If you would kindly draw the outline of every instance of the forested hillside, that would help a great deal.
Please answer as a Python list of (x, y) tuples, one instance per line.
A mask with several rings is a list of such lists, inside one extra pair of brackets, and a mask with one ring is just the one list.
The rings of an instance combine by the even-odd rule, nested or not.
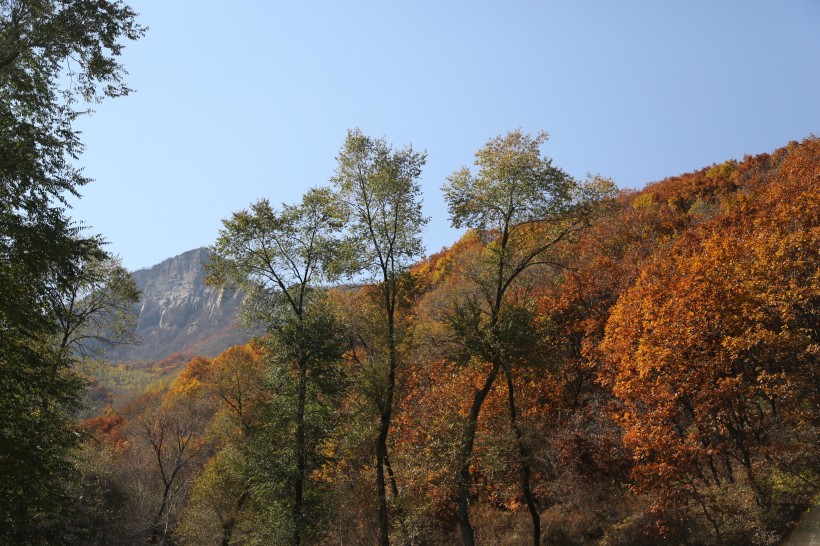
[[(106, 101), (131, 93), (121, 59), (126, 44), (141, 39), (147, 30), (122, 0), (0, 0), (0, 544), (777, 544), (817, 498), (820, 484), (820, 139), (810, 136), (771, 153), (729, 161), (628, 192), (600, 175), (577, 180), (543, 154), (547, 133), (527, 134), (521, 128), (488, 140), (471, 165), (455, 169), (441, 187), (451, 226), (463, 231), (453, 246), (427, 256), (421, 235), (427, 223), (420, 182), (428, 153), (349, 129), (326, 185), (307, 190), (298, 202), (273, 205), (266, 195), (223, 220), (205, 267), (166, 268), (174, 274), (155, 291), (146, 273), (130, 274), (104, 238), (71, 212), (89, 178), (79, 120)], [(311, 97), (306, 134), (259, 118), (261, 98), (198, 101), (192, 87), (178, 98), (159, 70), (162, 99), (153, 99), (149, 135), (219, 144), (186, 161), (174, 145), (173, 164), (229, 165), (220, 198), (253, 171), (240, 168), (241, 154), (257, 137), (267, 158), (271, 134), (287, 135), (301, 150), (319, 150), (318, 134), (332, 131), (328, 113), (369, 89), (404, 90), (424, 108), (424, 124), (456, 105), (428, 108), (417, 92), (439, 86), (459, 90), (480, 69), (525, 50), (509, 32), (524, 36), (517, 23), (488, 35), (500, 56), (485, 56), (473, 43), (476, 65), (446, 55), (451, 81), (406, 83), (420, 76), (419, 65), (384, 57), (345, 54), (317, 86), (334, 94), (331, 101)], [(214, 26), (225, 39), (216, 43), (229, 64), (208, 56), (207, 68), (186, 72), (167, 64), (181, 82), (214, 66), (230, 64), (235, 43), (266, 55), (270, 50), (227, 33), (243, 16)], [(106, 360), (136, 341), (142, 324), (157, 333), (141, 371), (109, 366)], [(242, 299), (242, 317), (265, 334), (213, 356)], [(357, 32), (369, 40), (391, 24), (355, 21), (335, 42), (314, 43), (308, 34), (298, 37), (313, 52), (332, 48)], [(130, 120), (114, 146), (151, 165), (155, 175), (168, 167), (154, 153), (135, 153), (122, 136), (151, 141)], [(503, 84), (463, 113), (471, 123), (490, 101), (528, 106), (525, 97), (498, 94)], [(127, 384), (134, 398), (111, 405), (106, 380)], [(236, 74), (234, 87), (274, 93), (278, 87)], [(201, 135), (170, 131), (199, 118), (213, 122)], [(175, 57), (188, 68), (196, 51), (210, 51), (193, 40)], [(663, 59), (676, 81), (705, 81)], [(251, 117), (266, 135), (222, 123)], [(289, 78), (250, 56), (253, 71)], [(415, 110), (367, 103), (372, 114)], [(424, 129), (455, 139), (445, 122)], [(529, 67), (544, 62), (539, 50), (522, 57)], [(574, 109), (586, 110), (595, 97), (581, 93)], [(666, 10), (661, 25), (635, 20), (669, 35)], [(187, 120), (175, 110), (196, 104), (196, 115)], [(300, 47), (280, 47), (292, 66)], [(209, 283), (190, 293), (182, 288), (192, 279)], [(290, 77), (300, 92), (315, 79)], [(150, 198), (185, 201), (183, 191)], [(207, 319), (192, 320), (191, 308), (206, 309)], [(293, 106), (273, 93), (264, 103)], [(166, 355), (171, 346), (201, 355)], [(565, 81), (575, 78), (557, 69), (546, 72)], [(616, 42), (606, 36), (594, 47), (607, 48)], [(315, 159), (287, 158), (300, 168)], [(743, 117), (757, 111), (739, 102)], [(120, 159), (104, 158), (122, 172)]]
[[(573, 181), (538, 152), (544, 137), (512, 133), (491, 141), (476, 154), (476, 168), (457, 170), (444, 187), (454, 223), (469, 229), (454, 246), (420, 260), (414, 242), (417, 168), (425, 158), (352, 131), (341, 153), (335, 182), (345, 207), (326, 190), (312, 190), (301, 204), (276, 211), (264, 200), (226, 220), (210, 273), (211, 283), (256, 286), (251, 313), (270, 326), (271, 335), (211, 358), (194, 358), (169, 388), (146, 393), (126, 407), (87, 421), (74, 509), (87, 543), (248, 544), (451, 544), (777, 544), (818, 492), (820, 404), (820, 139), (812, 137), (767, 154), (732, 161), (654, 183), (639, 191), (614, 192), (607, 180)], [(355, 271), (372, 271), (366, 283), (328, 289)], [(363, 229), (356, 237), (334, 237), (333, 231), (354, 221)]]

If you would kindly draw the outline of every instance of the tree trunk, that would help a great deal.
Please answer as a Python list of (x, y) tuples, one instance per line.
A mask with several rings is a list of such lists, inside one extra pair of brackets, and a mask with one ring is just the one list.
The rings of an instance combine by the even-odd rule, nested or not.
[[(223, 525), (223, 536), (221, 546), (229, 546), (232, 536), (232, 534), (236, 524), (237, 516), (231, 516)], [(237, 515), (241, 510), (249, 496), (249, 490), (247, 486), (238, 499), (236, 506)]]
[(296, 474), (294, 482), (293, 527), (293, 544), (297, 545), (301, 544), (303, 520), (303, 502), (304, 480), (306, 470), (305, 424), (306, 383), (307, 375), (307, 362), (303, 356), (298, 362), (297, 411), (296, 450)]
[(385, 294), (388, 323), (389, 369), (387, 389), (385, 401), (380, 417), (380, 424), (376, 447), (377, 465), (378, 518), (380, 534), (379, 545), (384, 546), (389, 546), (389, 517), (386, 492), (385, 468), (387, 459), (387, 442), (392, 414), (392, 410), (397, 360), (395, 340), (394, 306), (389, 292)]
[(233, 530), (235, 526), (236, 520), (234, 517), (230, 517), (223, 525), (223, 536), (221, 546), (230, 546), (230, 542), (232, 535)]
[(398, 498), (399, 494), (398, 488), (394, 472), (391, 465), (390, 460), (387, 453), (384, 460), (386, 469), (390, 482), (391, 490), (394, 498)]
[(531, 516), (533, 528), (533, 542), (534, 546), (539, 546), (541, 537), (541, 522), (537, 502), (532, 493), (530, 481), (531, 479), (531, 471), (529, 463), (529, 451), (524, 440), (520, 424), (517, 419), (517, 413), (515, 403), (514, 384), (510, 367), (505, 365), (504, 370), (507, 382), (508, 392), (508, 400), (511, 424), (516, 437), (518, 451), (522, 489), (523, 494)]
[(383, 422), (378, 436), (376, 449), (377, 453), (377, 481), (378, 503), (379, 545), (385, 546), (389, 545), (389, 526), (388, 511), (386, 495), (385, 473), (384, 462), (386, 454), (386, 447), (384, 429), (384, 424)]
[(475, 542), (474, 532), (469, 519), (469, 488), (471, 481), (469, 468), (477, 427), (478, 417), (483, 403), (492, 387), (500, 368), (500, 361), (496, 360), (493, 364), (490, 372), (486, 378), (482, 389), (475, 391), (474, 398), (467, 421), (461, 457), (461, 466), (459, 472), (459, 487), (457, 515), (461, 531), (463, 544), (467, 546), (474, 546)]
[[(162, 517), (166, 507), (170, 491), (171, 482), (170, 480), (165, 483), (164, 488), (161, 505), (157, 513), (154, 518), (151, 530), (150, 544), (156, 544), (160, 543), (159, 538), (159, 529)], [(172, 475), (172, 479), (176, 473), (175, 471)], [(162, 542), (164, 543), (164, 533)]]

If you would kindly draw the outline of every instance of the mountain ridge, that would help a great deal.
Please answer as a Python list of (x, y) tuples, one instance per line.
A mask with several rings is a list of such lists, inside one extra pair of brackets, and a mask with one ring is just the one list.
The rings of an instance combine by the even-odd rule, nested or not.
[(242, 328), (238, 314), (243, 297), (241, 293), (206, 285), (203, 264), (208, 262), (210, 254), (206, 248), (196, 248), (166, 259), (154, 266), (133, 271), (132, 276), (142, 296), (136, 306), (137, 320), (136, 334), (142, 342), (138, 345), (127, 345), (118, 347), (107, 356), (107, 360), (120, 363), (155, 362), (176, 354), (188, 354), (192, 356), (215, 356), (230, 346), (246, 343), (255, 333)]

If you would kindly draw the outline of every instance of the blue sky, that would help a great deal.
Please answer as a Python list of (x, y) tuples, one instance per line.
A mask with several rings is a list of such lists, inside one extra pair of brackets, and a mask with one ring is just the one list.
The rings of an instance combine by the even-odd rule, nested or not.
[(449, 173), (472, 162), (475, 151), (491, 138), (519, 127), (530, 133), (546, 130), (551, 138), (542, 151), (576, 178), (594, 172), (613, 178), (620, 187), (630, 188), (748, 154), (767, 152), (820, 130), (820, 2), (813, 0), (756, 1), (738, 0), (673, 2), (629, 1), (359, 1), (335, 2), (129, 0), (149, 30), (144, 39), (128, 45), (123, 59), (134, 95), (95, 106), (97, 112), (79, 123), (87, 148), (79, 163), (95, 181), (85, 188), (71, 215), (105, 237), (129, 269), (146, 267), (187, 250), (214, 243), (223, 218), (264, 196), (274, 203), (298, 201), (307, 187), (326, 184), (335, 166), (335, 157), (349, 128), (429, 152), (422, 178), (425, 214), (432, 217), (423, 236), (430, 254), (452, 244), (461, 233), (450, 228), (440, 189)]

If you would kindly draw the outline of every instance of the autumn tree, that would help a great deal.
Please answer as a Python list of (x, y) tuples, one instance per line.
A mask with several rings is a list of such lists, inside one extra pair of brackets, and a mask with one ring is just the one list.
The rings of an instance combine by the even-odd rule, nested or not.
[[(598, 208), (590, 219), (591, 226), (579, 234), (563, 251), (565, 268), (539, 275), (536, 318), (549, 333), (542, 362), (537, 370), (526, 370), (522, 376), (522, 395), (526, 396), (527, 379), (536, 382), (526, 401), (530, 414), (538, 417), (529, 419), (533, 469), (538, 478), (533, 491), (548, 507), (540, 516), (551, 521), (544, 531), (543, 541), (563, 542), (574, 536), (616, 532), (622, 536), (641, 537), (649, 515), (645, 513), (646, 498), (633, 495), (621, 486), (629, 481), (632, 458), (621, 442), (622, 429), (611, 417), (614, 398), (610, 389), (599, 382), (598, 349), (611, 308), (623, 291), (633, 284), (642, 264), (669, 246), (675, 234), (686, 227), (686, 215), (644, 195), (622, 190), (617, 198)], [(638, 540), (634, 537), (620, 543), (629, 543)]]
[(421, 192), (418, 180), (427, 154), (416, 152), (409, 146), (396, 151), (383, 138), (373, 139), (357, 129), (349, 131), (337, 159), (338, 166), (332, 180), (337, 188), (339, 204), (349, 218), (348, 229), (354, 244), (355, 257), (361, 271), (366, 271), (379, 286), (382, 311), (386, 322), (387, 370), (384, 391), (378, 399), (379, 425), (376, 441), (376, 478), (378, 501), (379, 542), (383, 545), (389, 544), (389, 515), (386, 490), (387, 486), (386, 471), (388, 452), (388, 440), (395, 401), (396, 375), (398, 367), (396, 316), (397, 306), (402, 293), (402, 280), (408, 267), (423, 251), (420, 232), (427, 221), (421, 210)]
[(247, 473), (249, 445), (269, 439), (258, 437), (265, 429), (263, 406), (270, 397), (264, 350), (256, 341), (247, 345), (231, 347), (212, 360), (201, 375), (203, 391), (214, 402), (216, 413), (206, 432), (216, 453), (207, 462), (192, 489), (190, 500), (186, 505), (177, 536), (191, 543), (204, 544), (229, 544), (248, 532), (245, 523), (250, 520), (248, 506), (253, 502), (252, 481)]
[(126, 421), (123, 415), (109, 405), (102, 413), (81, 423), (80, 433), (84, 441), (79, 452), (75, 456), (80, 478), (73, 483), (71, 512), (73, 523), (80, 531), (74, 541), (88, 545), (121, 544), (134, 527), (129, 516), (133, 514), (129, 487), (131, 475), (129, 465), (124, 464), (123, 457), (127, 443)]
[(333, 316), (322, 303), (322, 282), (328, 278), (328, 266), (335, 252), (334, 234), (340, 227), (341, 221), (329, 189), (311, 189), (298, 205), (284, 205), (277, 212), (265, 199), (255, 203), (250, 210), (238, 212), (223, 222), (224, 226), (214, 247), (212, 260), (208, 266), (209, 282), (239, 287), (248, 295), (246, 311), (251, 318), (263, 322), (270, 333), (270, 352), (276, 389), (290, 401), (279, 416), (288, 415), (288, 409), (294, 407), (293, 470), (288, 472), (287, 481), (292, 491), (290, 524), (292, 543), (299, 544), (303, 539), (306, 528), (315, 528), (306, 516), (304, 501), (312, 454), (307, 451), (318, 442), (316, 437), (310, 437), (308, 407), (322, 399), (322, 389), (331, 386), (323, 379), (333, 374), (327, 371), (340, 359), (343, 348)]
[(180, 497), (187, 492), (185, 488), (189, 480), (188, 476), (204, 459), (208, 445), (204, 437), (204, 432), (209, 410), (198, 405), (195, 397), (177, 397), (172, 394), (155, 406), (151, 407), (138, 418), (135, 441), (141, 442), (154, 464), (149, 467), (158, 480), (153, 482), (157, 493), (154, 499), (154, 510), (147, 521), (148, 539), (151, 544), (166, 544), (169, 540), (182, 504)]
[(96, 433), (92, 447), (103, 450), (102, 457), (113, 457), (116, 462), (115, 490), (111, 492), (115, 504), (121, 504), (118, 523), (118, 541), (128, 543), (138, 540), (155, 544), (172, 544), (183, 508), (187, 502), (193, 480), (199, 473), (202, 465), (212, 453), (211, 441), (205, 432), (214, 415), (215, 405), (202, 380), (210, 364), (210, 359), (196, 357), (185, 366), (170, 386), (152, 389), (126, 404), (110, 418), (94, 419), (88, 424)]
[(260, 426), (258, 422), (259, 416), (258, 407), (269, 395), (265, 386), (265, 368), (262, 348), (256, 341), (246, 346), (236, 346), (225, 350), (213, 360), (203, 378), (209, 391), (219, 400), (226, 411), (231, 415), (245, 437)]
[(443, 188), (453, 226), (475, 229), (487, 242), (482, 258), (483, 266), (472, 275), (477, 293), (455, 306), (450, 320), (455, 338), (462, 345), (464, 361), (476, 358), (489, 365), (481, 387), (474, 392), (464, 431), (458, 482), (458, 517), (464, 544), (475, 544), (474, 532), (469, 517), (470, 463), (480, 410), (499, 373), (503, 373), (507, 381), (510, 417), (517, 439), (523, 493), (532, 518), (534, 544), (540, 544), (540, 520), (538, 504), (531, 491), (528, 456), (516, 415), (513, 368), (515, 361), (509, 353), (521, 340), (508, 339), (508, 334), (516, 331), (526, 309), (515, 305), (512, 295), (518, 283), (531, 268), (559, 265), (550, 253), (558, 244), (583, 228), (591, 203), (612, 191), (611, 183), (596, 178), (582, 184), (575, 181), (541, 155), (540, 147), (548, 138), (543, 132), (533, 137), (517, 130), (491, 140), (476, 153), (477, 174), (465, 167), (452, 174)]

